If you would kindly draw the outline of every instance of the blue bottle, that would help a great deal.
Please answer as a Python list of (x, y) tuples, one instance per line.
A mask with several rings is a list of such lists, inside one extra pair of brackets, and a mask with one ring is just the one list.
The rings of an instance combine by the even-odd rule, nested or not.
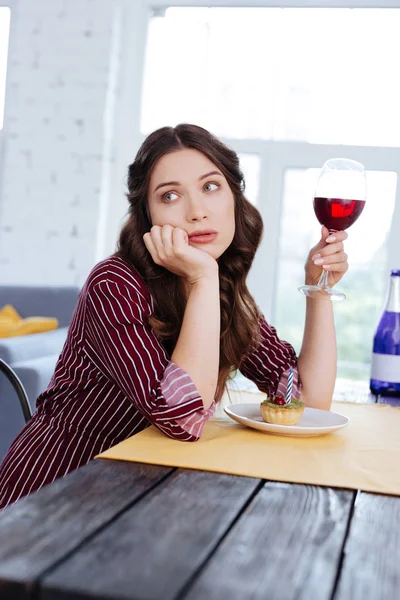
[(371, 370), (370, 389), (372, 393), (388, 396), (400, 397), (400, 270), (392, 270), (391, 273), (389, 294), (385, 310), (378, 325), (374, 338)]

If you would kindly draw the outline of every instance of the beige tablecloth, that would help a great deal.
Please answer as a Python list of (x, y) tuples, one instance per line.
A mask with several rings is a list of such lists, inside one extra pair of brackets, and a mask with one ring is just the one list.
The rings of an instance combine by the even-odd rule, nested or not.
[[(100, 458), (123, 460), (211, 471), (288, 482), (349, 488), (400, 496), (400, 409), (384, 405), (354, 404), (333, 402), (332, 410), (350, 417), (351, 422), (347, 427), (334, 433), (313, 438), (280, 437), (256, 431), (240, 425), (220, 413), (206, 424), (202, 437), (197, 443), (187, 443), (171, 440), (159, 432), (155, 427), (151, 427), (101, 454)], [(262, 396), (244, 391), (240, 400), (258, 401)]]

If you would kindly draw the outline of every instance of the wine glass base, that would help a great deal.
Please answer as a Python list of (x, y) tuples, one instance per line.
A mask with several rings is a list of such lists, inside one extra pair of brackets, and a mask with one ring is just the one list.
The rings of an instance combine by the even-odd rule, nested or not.
[(316, 285), (305, 285), (298, 288), (299, 292), (306, 296), (315, 298), (323, 296), (333, 301), (340, 301), (346, 298), (346, 295), (342, 292), (333, 289), (328, 287), (320, 287)]

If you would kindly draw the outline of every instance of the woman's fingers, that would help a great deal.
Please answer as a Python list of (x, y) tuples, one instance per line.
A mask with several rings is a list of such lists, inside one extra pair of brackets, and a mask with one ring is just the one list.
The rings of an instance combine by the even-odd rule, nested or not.
[(330, 243), (347, 240), (348, 236), (347, 231), (338, 231), (331, 234), (327, 237), (325, 241), (328, 243)]
[(172, 257), (174, 253), (173, 248), (172, 235), (173, 231), (173, 227), (170, 225), (166, 225), (161, 228), (161, 233), (162, 251), (164, 258)]
[(182, 229), (178, 228), (174, 228), (172, 232), (172, 243), (174, 252), (176, 256), (181, 257), (183, 256), (188, 247), (188, 236), (186, 232)]
[(190, 246), (187, 232), (185, 230), (168, 225), (162, 227), (158, 226), (153, 226), (150, 232), (144, 234), (143, 239), (155, 263), (181, 277), (186, 277), (189, 282), (194, 282), (205, 276), (212, 274), (218, 273), (218, 264), (213, 257), (204, 251)]
[(151, 254), (154, 261), (158, 264), (162, 264), (163, 260), (165, 260), (165, 254), (162, 237), (161, 227), (157, 226), (153, 226), (150, 231), (143, 236), (146, 246)]
[(343, 251), (339, 252), (337, 252), (331, 255), (322, 255), (322, 253), (321, 252), (321, 257), (314, 260), (313, 263), (319, 266), (327, 264), (332, 264), (336, 263), (347, 262), (348, 257), (346, 253)]
[(331, 257), (336, 255), (341, 257), (334, 262), (338, 262), (343, 259), (347, 260), (347, 254), (344, 258), (344, 247), (343, 241), (347, 239), (348, 235), (346, 231), (339, 231), (330, 235), (326, 240), (326, 245), (322, 248), (321, 248), (311, 256), (311, 260), (317, 265), (321, 265), (325, 263), (327, 257)]
[(150, 235), (153, 241), (153, 242), (158, 250), (162, 248), (162, 242), (161, 227), (157, 226), (153, 226), (150, 231)]
[(321, 268), (329, 273), (329, 284), (334, 285), (340, 280), (348, 269), (348, 257), (344, 250), (344, 246), (343, 242), (347, 239), (348, 235), (345, 231), (340, 231), (330, 234), (324, 226), (321, 231), (322, 235), (320, 242), (310, 251), (305, 267), (307, 280), (313, 282), (317, 282), (321, 273)]
[(158, 258), (162, 263), (167, 257), (171, 246), (171, 242), (168, 243), (168, 236), (171, 236), (170, 232), (164, 231), (164, 227), (157, 226), (153, 226), (150, 231), (150, 236), (156, 250)]
[(322, 269), (332, 272), (340, 272), (345, 273), (348, 269), (348, 263), (346, 262), (338, 262), (340, 263), (324, 264)]
[(160, 258), (158, 254), (156, 246), (150, 232), (149, 232), (145, 234), (144, 233), (143, 239), (147, 249), (151, 255), (153, 260), (156, 264), (160, 264), (161, 262)]
[(183, 256), (184, 253), (188, 246), (188, 237), (186, 232), (179, 228), (175, 228), (170, 225), (166, 225), (162, 227), (158, 226), (153, 226), (150, 231), (143, 236), (145, 244), (155, 262), (161, 265), (170, 259), (176, 256)]
[(326, 246), (318, 251), (318, 252), (311, 257), (313, 261), (323, 256), (329, 256), (343, 251), (344, 247), (343, 242), (340, 242), (332, 244)]

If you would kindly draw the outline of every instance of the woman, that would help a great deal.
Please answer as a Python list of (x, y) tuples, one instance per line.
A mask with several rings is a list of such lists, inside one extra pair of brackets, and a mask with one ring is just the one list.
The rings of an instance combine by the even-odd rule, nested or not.
[[(171, 438), (184, 441), (196, 441), (222, 395), (231, 368), (238, 369), (268, 395), (285, 391), (289, 369), (294, 368), (294, 396), (303, 398), (307, 405), (329, 410), (336, 374), (336, 349), (332, 303), (325, 299), (307, 299), (307, 312), (303, 344), (298, 360), (291, 345), (278, 339), (274, 328), (267, 324), (246, 287), (246, 279), (262, 234), (262, 221), (259, 212), (245, 199), (243, 179), (236, 154), (204, 129), (193, 125), (180, 125), (175, 128), (166, 127), (154, 132), (145, 140), (129, 170), (128, 181), (129, 217), (121, 232), (118, 251), (93, 269), (83, 288), (69, 328), (67, 339), (48, 387), (37, 399), (37, 412), (11, 446), (0, 468), (0, 507), (4, 507), (88, 462), (97, 454), (153, 424)], [(339, 232), (333, 237), (323, 228), (321, 241), (311, 250), (305, 266), (306, 283), (317, 283), (322, 268), (329, 270), (331, 286), (339, 281), (348, 267), (343, 245), (347, 233)]]

